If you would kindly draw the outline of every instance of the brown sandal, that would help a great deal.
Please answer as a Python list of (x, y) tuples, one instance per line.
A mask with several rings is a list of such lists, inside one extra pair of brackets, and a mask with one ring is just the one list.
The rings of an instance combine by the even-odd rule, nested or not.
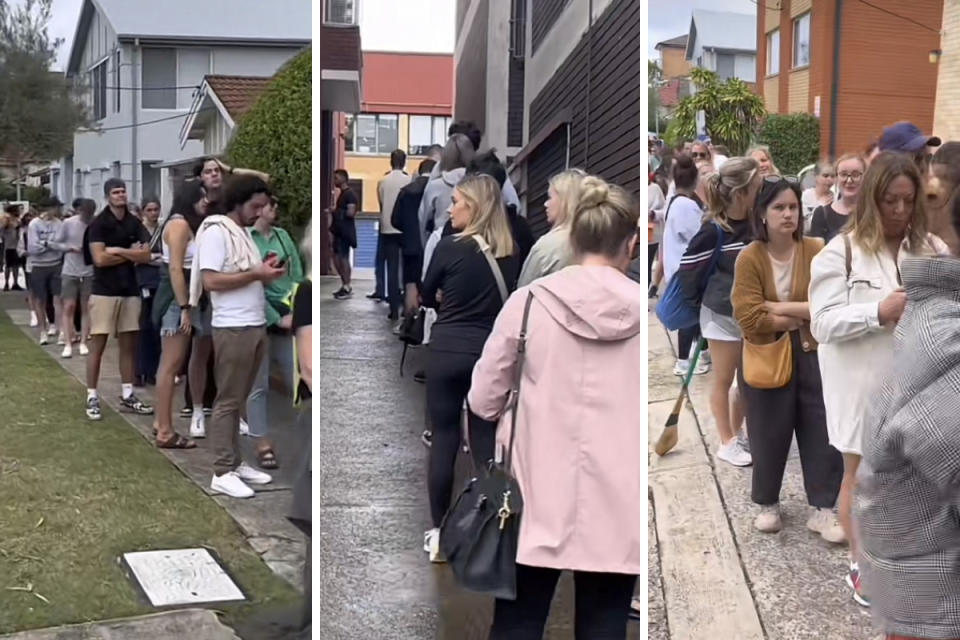
[(257, 451), (258, 465), (264, 469), (277, 469), (279, 466), (276, 456), (272, 448), (265, 448), (265, 449)]
[(163, 449), (191, 449), (197, 447), (196, 442), (174, 432), (172, 436), (166, 441), (156, 440), (156, 447)]

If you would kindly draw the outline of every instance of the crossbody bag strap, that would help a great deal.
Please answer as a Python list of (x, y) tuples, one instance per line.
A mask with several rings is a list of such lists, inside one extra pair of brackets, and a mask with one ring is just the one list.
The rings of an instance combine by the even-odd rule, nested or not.
[(511, 468), (514, 444), (517, 427), (517, 416), (519, 409), (519, 396), (525, 360), (528, 320), (534, 296), (531, 291), (527, 296), (525, 303), (522, 322), (517, 344), (517, 360), (514, 373), (513, 387), (510, 400), (511, 414), (511, 429), (508, 448), (504, 458), (504, 468), (509, 472)]
[(478, 235), (473, 235), (472, 237), (476, 242), (480, 248), (489, 265), (497, 284), (498, 289), (501, 297), (502, 303), (506, 303), (509, 296), (507, 288), (501, 271), (488, 245), (483, 238)]

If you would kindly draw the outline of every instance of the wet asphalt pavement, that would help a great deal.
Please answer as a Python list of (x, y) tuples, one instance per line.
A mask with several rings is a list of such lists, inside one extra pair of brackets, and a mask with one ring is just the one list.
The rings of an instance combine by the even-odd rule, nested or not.
[[(354, 299), (336, 302), (330, 295), (339, 287), (339, 280), (321, 277), (316, 286), (319, 303), (317, 380), (314, 402), (314, 471), (320, 478), (314, 497), (314, 573), (320, 577), (314, 596), (314, 628), (319, 637), (331, 640), (362, 638), (417, 640), (439, 639), (486, 640), (492, 615), (492, 599), (460, 590), (446, 565), (431, 565), (422, 549), (423, 533), (430, 525), (426, 485), (427, 450), (420, 441), (425, 415), (425, 387), (413, 381), (413, 373), (424, 366), (426, 352), (420, 349), (409, 351), (404, 376), (400, 378), (399, 365), (402, 346), (391, 331), (386, 306), (365, 298), (373, 288), (373, 281), (356, 281)], [(561, 581), (544, 638), (552, 640), (572, 639), (573, 583), (568, 575)], [(458, 466), (458, 485), (466, 475), (469, 463), (462, 454)], [(640, 638), (639, 625), (631, 623), (628, 638)]]

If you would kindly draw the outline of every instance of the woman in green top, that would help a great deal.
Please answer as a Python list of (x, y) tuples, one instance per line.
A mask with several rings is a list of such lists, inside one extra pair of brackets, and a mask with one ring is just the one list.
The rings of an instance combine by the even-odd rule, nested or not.
[(241, 422), (241, 432), (246, 432), (257, 439), (256, 448), (259, 466), (265, 469), (277, 469), (278, 463), (272, 444), (268, 437), (267, 395), (271, 363), (275, 363), (283, 372), (282, 380), (293, 380), (293, 347), (291, 330), (292, 322), (291, 310), (288, 302), (296, 284), (304, 279), (303, 266), (296, 244), (285, 230), (275, 225), (277, 214), (277, 203), (274, 198), (265, 208), (249, 233), (264, 259), (271, 253), (276, 255), (278, 262), (287, 265), (286, 275), (265, 286), (268, 346), (246, 405), (246, 416)]

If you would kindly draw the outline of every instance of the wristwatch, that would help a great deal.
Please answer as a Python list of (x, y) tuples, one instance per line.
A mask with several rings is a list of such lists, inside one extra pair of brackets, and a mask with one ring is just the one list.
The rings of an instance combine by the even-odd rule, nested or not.
[(186, 304), (182, 305), (179, 305), (182, 312), (183, 311), (188, 311), (192, 309), (194, 307), (190, 304)]

